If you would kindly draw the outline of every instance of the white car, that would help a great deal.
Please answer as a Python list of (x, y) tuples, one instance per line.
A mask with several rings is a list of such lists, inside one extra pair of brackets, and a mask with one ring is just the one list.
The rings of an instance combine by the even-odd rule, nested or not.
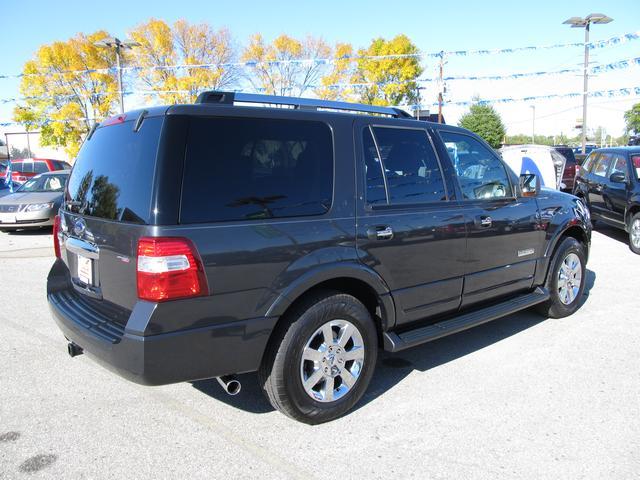
[(565, 157), (556, 151), (551, 147), (543, 145), (515, 145), (511, 146), (503, 147), (500, 152), (504, 161), (517, 175), (529, 173), (535, 173), (541, 180), (541, 186), (558, 190), (563, 189), (562, 179), (566, 161)]

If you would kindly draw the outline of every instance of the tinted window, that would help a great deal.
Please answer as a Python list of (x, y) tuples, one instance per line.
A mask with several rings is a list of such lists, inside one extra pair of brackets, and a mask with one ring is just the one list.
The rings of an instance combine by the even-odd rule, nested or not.
[(566, 160), (566, 164), (568, 165), (572, 165), (576, 164), (576, 161), (574, 153), (572, 149), (568, 147), (556, 147), (555, 150), (563, 156)]
[(162, 124), (162, 118), (148, 118), (143, 122), (139, 131), (134, 133), (132, 122), (125, 123), (98, 128), (90, 139), (84, 143), (77, 157), (76, 163), (68, 182), (67, 199), (79, 203), (69, 208), (74, 212), (106, 219), (137, 223), (147, 223), (150, 215), (150, 203), (158, 141)]
[(61, 170), (70, 169), (71, 167), (68, 163), (60, 161), (52, 160), (51, 160), (54, 170)]
[(38, 161), (34, 162), (34, 172), (37, 173), (42, 173), (50, 171), (46, 162), (41, 161)]
[(368, 127), (363, 130), (363, 144), (365, 165), (366, 187), (366, 201), (370, 204), (386, 204), (387, 200), (382, 167), (372, 135)]
[(446, 200), (446, 194), (442, 175), (436, 158), (425, 131), (419, 130), (376, 127), (374, 131), (386, 178), (390, 204), (408, 204)]
[(181, 223), (190, 223), (256, 219), (323, 214), (329, 210), (332, 198), (333, 180), (333, 153), (331, 132), (328, 126), (319, 122), (246, 118), (192, 118), (189, 130), (181, 206)]
[(502, 162), (486, 147), (471, 136), (451, 132), (441, 131), (440, 133), (456, 172), (464, 198), (469, 199), (480, 199), (509, 197), (513, 195), (507, 172)]
[(29, 161), (30, 162), (24, 161), (22, 162), (18, 162), (12, 165), (12, 170), (14, 171), (26, 173), (34, 173), (34, 167), (33, 162)]
[(592, 173), (597, 176), (606, 177), (607, 171), (612, 159), (612, 155), (608, 153), (602, 153), (596, 161), (593, 168)]
[(617, 154), (613, 156), (613, 162), (609, 176), (615, 173), (622, 173), (626, 176), (628, 176), (627, 171), (627, 162), (625, 157), (621, 155)]
[(595, 162), (596, 157), (600, 155), (596, 153), (590, 153), (586, 158), (582, 165), (582, 169), (586, 171), (591, 171), (591, 169)]

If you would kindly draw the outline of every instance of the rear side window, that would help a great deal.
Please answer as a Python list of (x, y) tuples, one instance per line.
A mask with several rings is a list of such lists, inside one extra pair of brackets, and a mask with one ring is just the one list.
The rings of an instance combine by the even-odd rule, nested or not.
[(488, 199), (508, 197), (514, 196), (505, 166), (487, 147), (471, 136), (451, 132), (441, 131), (440, 134), (456, 172), (463, 195), (465, 199)]
[[(381, 127), (373, 127), (377, 150), (374, 149), (375, 158), (371, 156), (370, 135), (365, 134), (364, 142), (365, 152), (365, 166), (367, 170), (367, 202), (372, 203), (380, 203), (380, 197), (384, 194), (384, 190), (380, 188), (380, 162), (384, 172), (383, 182), (386, 178), (389, 204), (410, 204), (441, 201), (446, 199), (446, 192), (442, 175), (436, 156), (424, 130), (405, 129)], [(377, 159), (379, 153), (381, 162)]]
[(592, 172), (595, 176), (606, 177), (607, 171), (612, 159), (612, 155), (608, 153), (602, 153), (599, 157), (594, 166)]
[(98, 128), (90, 139), (84, 143), (77, 157), (74, 168), (68, 182), (66, 200), (74, 203), (68, 205), (72, 212), (100, 218), (135, 223), (148, 223), (150, 215), (151, 194), (153, 186), (154, 171), (158, 144), (163, 117), (146, 118), (138, 132), (133, 132), (133, 122), (126, 122), (119, 124)]
[(615, 173), (622, 173), (626, 176), (628, 176), (626, 158), (621, 155), (617, 154), (613, 156), (613, 162), (609, 176)]
[(41, 161), (38, 161), (34, 162), (34, 172), (37, 173), (42, 173), (50, 171), (46, 162)]
[(318, 215), (326, 213), (331, 207), (333, 187), (333, 148), (332, 135), (328, 126), (320, 122), (250, 118), (194, 118), (190, 120), (183, 184), (180, 223), (195, 223)]

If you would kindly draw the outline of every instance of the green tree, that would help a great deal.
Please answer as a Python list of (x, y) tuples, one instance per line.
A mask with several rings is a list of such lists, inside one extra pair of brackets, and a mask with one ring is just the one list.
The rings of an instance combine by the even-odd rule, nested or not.
[(470, 111), (462, 116), (458, 125), (471, 131), (477, 134), (490, 144), (494, 148), (499, 148), (505, 137), (506, 130), (499, 114), (489, 105), (475, 104), (470, 107)]
[(637, 103), (632, 106), (632, 108), (624, 113), (624, 117), (626, 124), (626, 133), (629, 134), (633, 133), (637, 134), (640, 133), (640, 103)]
[[(365, 84), (360, 93), (360, 101), (367, 104), (378, 105), (391, 105), (414, 104), (418, 102), (418, 86), (416, 80), (424, 71), (420, 64), (418, 49), (406, 35), (399, 35), (390, 40), (379, 38), (373, 40), (369, 47), (358, 51), (358, 57), (356, 73), (353, 78), (354, 83), (361, 83)], [(403, 57), (375, 58), (365, 58), (375, 56), (392, 56), (395, 55), (408, 55)]]

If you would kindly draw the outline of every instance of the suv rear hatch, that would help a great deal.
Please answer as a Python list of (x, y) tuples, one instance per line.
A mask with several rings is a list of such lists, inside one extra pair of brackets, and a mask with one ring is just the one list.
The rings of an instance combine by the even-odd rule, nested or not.
[[(164, 115), (143, 118), (139, 115), (127, 116), (123, 115), (105, 122), (88, 137), (80, 151), (67, 184), (64, 203), (60, 213), (59, 239), (61, 244), (61, 257), (69, 270), (69, 279), (74, 289), (69, 291), (78, 300), (92, 308), (108, 308), (109, 317), (123, 325), (137, 300), (136, 277), (136, 260), (138, 240), (141, 236), (148, 235), (155, 218), (153, 210), (157, 208), (154, 198), (157, 189), (155, 183), (158, 153), (165, 121)], [(179, 183), (179, 178), (172, 181)]]

